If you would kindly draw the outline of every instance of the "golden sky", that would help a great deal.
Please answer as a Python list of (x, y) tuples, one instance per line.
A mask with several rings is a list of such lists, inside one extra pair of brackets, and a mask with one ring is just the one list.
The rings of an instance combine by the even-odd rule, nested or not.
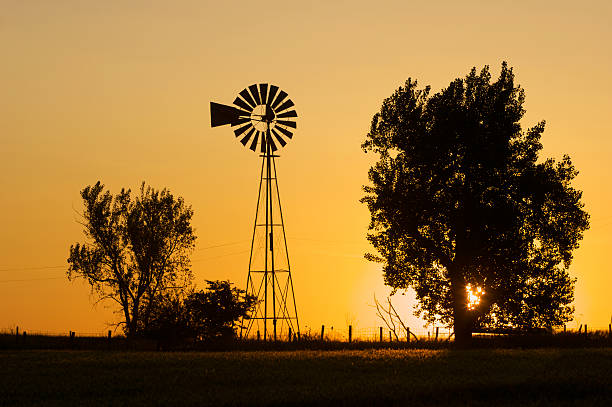
[[(289, 93), (299, 113), (297, 134), (276, 160), (299, 316), (303, 331), (320, 325), (344, 327), (349, 321), (360, 328), (379, 325), (372, 306), (374, 292), (381, 299), (387, 295), (378, 266), (364, 260), (369, 212), (359, 201), (372, 159), (360, 150), (372, 117), (386, 98), (410, 76), (437, 91), (475, 66), (490, 65), (495, 77), (503, 60), (507, 60), (527, 93), (524, 128), (545, 118), (544, 154), (558, 158), (569, 152), (580, 173), (576, 185), (582, 189), (592, 225), (576, 254), (570, 273), (576, 277), (576, 322), (606, 328), (612, 316), (612, 275), (608, 261), (612, 246), (612, 159), (612, 79), (612, 7), (608, 1), (420, 2), (398, 1), (259, 1), (255, 2), (157, 1), (0, 0), (0, 191), (0, 330), (18, 326), (31, 331), (102, 333), (113, 318), (109, 304), (95, 304), (84, 282), (69, 283), (64, 276), (69, 245), (84, 240), (77, 213), (81, 210), (80, 189), (99, 180), (116, 193), (124, 186), (136, 189), (143, 180), (157, 188), (167, 187), (194, 207), (198, 242), (192, 261), (197, 283), (203, 287), (205, 279), (228, 279), (243, 287), (247, 277), (249, 248), (259, 180), (260, 158), (237, 142), (229, 128), (210, 128), (209, 101), (231, 104), (238, 91), (253, 83), (274, 83)], [(407, 317), (411, 315), (409, 294), (398, 301)]]

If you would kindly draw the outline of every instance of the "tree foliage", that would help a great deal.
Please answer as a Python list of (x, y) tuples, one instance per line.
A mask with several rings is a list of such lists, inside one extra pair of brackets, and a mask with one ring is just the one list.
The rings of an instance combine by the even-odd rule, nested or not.
[(132, 197), (130, 189), (123, 189), (115, 196), (104, 190), (104, 186), (99, 181), (93, 186), (88, 186), (80, 192), (84, 203), (83, 224), (87, 242), (70, 245), (68, 279), (84, 278), (101, 299), (111, 299), (121, 306), (125, 331), (129, 337), (145, 330), (149, 322), (155, 302), (160, 295), (183, 290), (191, 284), (192, 277), (189, 256), (194, 247), (196, 237), (191, 226), (192, 210), (180, 197), (176, 198), (166, 189), (160, 191), (142, 184), (139, 195)]
[(369, 240), (379, 253), (365, 255), (370, 260), (382, 262), (385, 283), (396, 289), (414, 288), (418, 302), (417, 313), (430, 321), (438, 320), (454, 326), (457, 340), (468, 340), (476, 327), (516, 327), (525, 328), (557, 325), (571, 319), (574, 281), (567, 273), (573, 254), (589, 224), (581, 199), (582, 193), (571, 186), (577, 172), (568, 155), (559, 161), (539, 158), (545, 121), (523, 131), (520, 122), (524, 114), (525, 91), (515, 84), (512, 69), (503, 62), (499, 78), (493, 82), (487, 65), (478, 74), (475, 68), (464, 78), (456, 79), (438, 93), (430, 95), (430, 87), (419, 89), (416, 82), (410, 79), (382, 104), (380, 112), (374, 115), (363, 149), (377, 154), (379, 159), (369, 171), (370, 185), (364, 187), (366, 194), (362, 200), (371, 212)]
[(210, 341), (215, 341), (232, 339), (237, 335), (238, 321), (248, 316), (256, 302), (256, 297), (246, 294), (244, 290), (233, 287), (229, 281), (208, 281), (206, 290), (192, 291), (183, 299), (175, 295), (165, 295), (160, 297), (153, 310), (150, 324), (147, 329), (147, 335), (166, 342), (174, 342), (190, 338), (195, 340)]
[(195, 292), (186, 299), (185, 305), (189, 312), (195, 333), (197, 338), (205, 340), (233, 338), (237, 334), (236, 330), (239, 326), (238, 321), (248, 316), (256, 302), (256, 297), (247, 293), (243, 290), (233, 287), (229, 281), (207, 281), (208, 289)]

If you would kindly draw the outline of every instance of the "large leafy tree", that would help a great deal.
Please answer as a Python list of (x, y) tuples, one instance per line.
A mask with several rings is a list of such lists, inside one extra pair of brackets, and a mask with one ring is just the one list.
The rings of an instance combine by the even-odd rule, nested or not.
[(189, 256), (194, 247), (196, 238), (191, 223), (193, 212), (181, 197), (175, 198), (166, 188), (160, 191), (142, 184), (139, 195), (132, 197), (130, 190), (123, 189), (115, 196), (104, 190), (104, 186), (99, 182), (85, 188), (80, 192), (84, 203), (83, 218), (84, 233), (88, 241), (70, 246), (68, 278), (84, 278), (101, 298), (114, 300), (120, 307), (125, 331), (128, 336), (133, 336), (145, 330), (151, 318), (151, 312), (160, 296), (171, 292), (178, 293), (190, 286), (192, 278)]
[(515, 84), (512, 69), (503, 62), (499, 78), (493, 82), (487, 65), (478, 74), (475, 68), (464, 78), (456, 79), (446, 88), (431, 96), (429, 87), (418, 89), (417, 82), (410, 79), (382, 104), (380, 112), (375, 114), (363, 148), (378, 155), (378, 161), (369, 171), (370, 185), (364, 187), (366, 194), (362, 200), (371, 212), (369, 240), (378, 253), (365, 255), (371, 260), (382, 262), (385, 283), (396, 289), (414, 288), (418, 302), (416, 312), (431, 322), (436, 320), (454, 326), (456, 342), (466, 344), (475, 329), (485, 327), (552, 327), (571, 319), (574, 282), (568, 273), (572, 255), (589, 224), (580, 193), (571, 184), (577, 173), (568, 155), (559, 160), (539, 158), (544, 121), (524, 131), (519, 123), (524, 113), (524, 90)]

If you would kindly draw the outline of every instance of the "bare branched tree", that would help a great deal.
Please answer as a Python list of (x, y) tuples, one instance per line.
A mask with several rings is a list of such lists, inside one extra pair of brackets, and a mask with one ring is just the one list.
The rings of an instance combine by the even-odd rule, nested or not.
[[(376, 315), (384, 322), (387, 327), (392, 333), (396, 340), (399, 340), (398, 329), (402, 328), (404, 332), (409, 332), (409, 327), (403, 321), (401, 317), (392, 303), (390, 297), (386, 298), (387, 305), (382, 305), (377, 299), (375, 294), (374, 299), (376, 311)], [(414, 333), (410, 329), (410, 334), (416, 339), (418, 339)]]

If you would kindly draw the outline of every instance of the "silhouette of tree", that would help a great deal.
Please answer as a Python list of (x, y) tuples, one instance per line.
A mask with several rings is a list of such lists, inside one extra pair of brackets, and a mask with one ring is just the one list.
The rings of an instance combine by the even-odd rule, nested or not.
[(188, 296), (185, 302), (185, 306), (190, 314), (190, 320), (196, 337), (204, 340), (233, 338), (236, 334), (236, 330), (239, 326), (238, 321), (242, 318), (247, 317), (257, 301), (256, 297), (248, 294), (243, 290), (231, 286), (229, 281), (207, 281), (208, 289), (195, 292)]
[(132, 198), (130, 190), (123, 189), (115, 196), (104, 190), (104, 185), (98, 182), (93, 186), (88, 186), (81, 191), (84, 204), (83, 219), (84, 232), (89, 241), (85, 243), (76, 243), (70, 247), (68, 278), (84, 278), (101, 299), (112, 299), (121, 306), (125, 333), (131, 337), (146, 329), (157, 296), (170, 292), (180, 292), (191, 284), (192, 276), (189, 255), (193, 249), (196, 238), (190, 223), (193, 213), (191, 207), (186, 206), (182, 198), (176, 198), (167, 190), (158, 191), (143, 183), (139, 195)]
[(151, 318), (145, 332), (149, 336), (159, 340), (166, 345), (170, 346), (187, 338), (208, 341), (226, 340), (234, 338), (238, 327), (238, 321), (243, 317), (247, 318), (256, 302), (256, 296), (246, 295), (244, 290), (233, 287), (229, 281), (207, 281), (208, 287), (204, 290), (190, 292), (183, 298), (172, 293), (165, 294), (158, 296), (152, 308)]
[(189, 311), (184, 304), (184, 296), (179, 293), (170, 292), (160, 294), (155, 297), (155, 301), (150, 304), (150, 317), (148, 323), (142, 328), (142, 334), (147, 337), (158, 340), (158, 347), (167, 349), (188, 339), (193, 339), (195, 335), (191, 322)]
[(583, 210), (582, 193), (570, 186), (577, 173), (568, 155), (558, 162), (552, 159), (538, 160), (545, 121), (523, 132), (519, 122), (523, 115), (524, 90), (515, 85), (512, 69), (503, 62), (498, 80), (492, 83), (488, 65), (478, 75), (475, 68), (463, 79), (457, 79), (439, 93), (430, 96), (430, 86), (418, 90), (417, 82), (410, 79), (382, 104), (380, 112), (374, 115), (363, 149), (378, 154), (378, 161), (369, 171), (370, 185), (364, 187), (366, 194), (361, 201), (367, 205), (371, 214), (369, 240), (379, 254), (366, 254), (366, 258), (383, 263), (384, 282), (395, 289), (414, 288), (418, 302), (416, 313), (431, 322), (438, 320), (454, 327), (457, 344), (468, 344), (474, 329), (484, 327), (514, 327), (525, 328), (557, 325), (571, 319), (574, 281), (568, 273), (572, 255), (588, 226), (588, 214)]

